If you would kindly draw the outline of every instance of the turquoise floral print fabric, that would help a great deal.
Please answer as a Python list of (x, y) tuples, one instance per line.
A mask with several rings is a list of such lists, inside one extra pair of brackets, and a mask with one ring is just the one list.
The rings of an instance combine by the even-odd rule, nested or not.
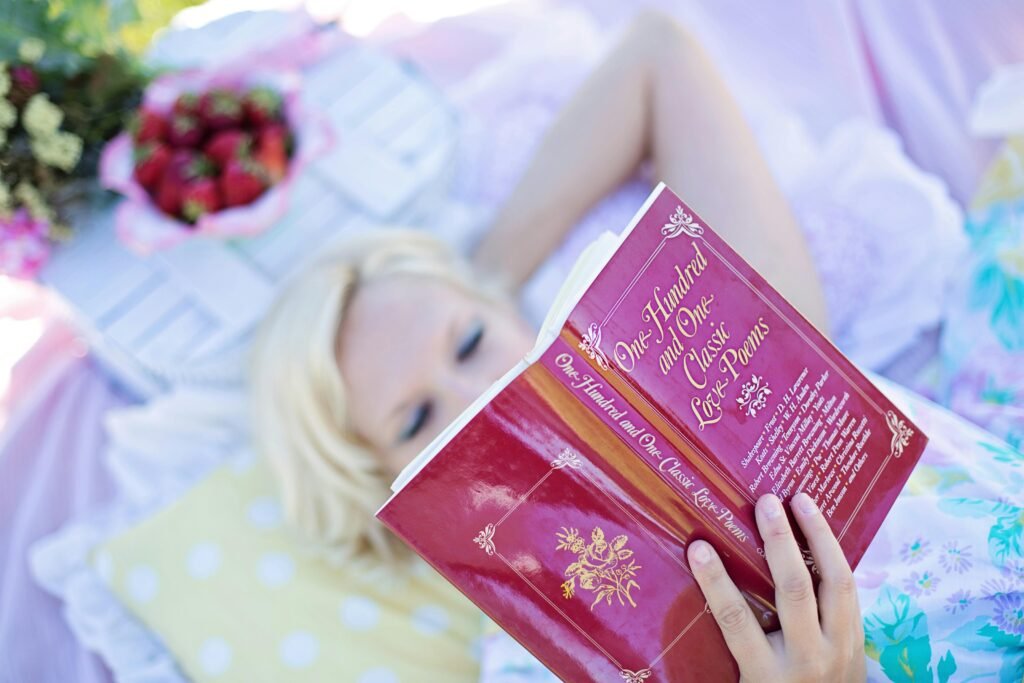
[(966, 221), (966, 232), (971, 241), (971, 250), (961, 277), (949, 297), (941, 339), (941, 378), (936, 398), (944, 405), (987, 429), (1018, 449), (1024, 448), (1024, 197), (992, 203), (974, 210)]
[(953, 414), (902, 389), (875, 378), (930, 439), (926, 451), (855, 573), (858, 581), (870, 681), (956, 681), (979, 680), (1020, 683), (1024, 676), (1024, 456), (1018, 450)]

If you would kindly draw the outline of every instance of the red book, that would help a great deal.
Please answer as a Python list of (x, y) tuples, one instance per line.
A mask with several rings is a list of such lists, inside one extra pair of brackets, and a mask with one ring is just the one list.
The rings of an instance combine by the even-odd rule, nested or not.
[[(867, 378), (662, 183), (655, 190), (624, 233), (601, 255), (591, 250), (569, 280), (588, 280), (567, 303), (555, 304), (535, 349), (431, 444), (394, 483), (394, 494), (376, 516), (564, 681), (651, 682), (735, 680), (739, 673), (686, 562), (685, 548), (694, 538), (710, 541), (767, 630), (778, 628), (773, 585), (754, 518), (754, 502), (769, 491), (787, 501), (800, 489), (812, 495), (836, 534), (851, 566), (856, 566), (923, 450), (927, 439)], [(803, 545), (811, 575), (817, 570)]]

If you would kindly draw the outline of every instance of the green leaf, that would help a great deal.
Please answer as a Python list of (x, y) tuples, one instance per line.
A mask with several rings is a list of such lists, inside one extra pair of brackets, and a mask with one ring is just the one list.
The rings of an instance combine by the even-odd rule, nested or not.
[(1021, 521), (1020, 513), (1000, 516), (990, 530), (988, 541), (989, 552), (991, 557), (997, 566), (1003, 566), (1011, 554), (1022, 556), (1022, 535), (1024, 535), (1024, 526)]
[(965, 649), (972, 651), (994, 651), (998, 649), (992, 641), (978, 633), (980, 629), (989, 623), (988, 617), (981, 616), (976, 618), (969, 622), (963, 624), (951, 633), (945, 640)]
[(927, 622), (923, 621), (924, 615), (912, 602), (911, 597), (885, 584), (881, 590), (875, 604), (868, 612), (864, 619), (865, 634), (878, 643), (880, 650), (889, 645), (897, 643), (906, 638), (924, 635), (927, 633)]
[(945, 499), (939, 502), (940, 509), (956, 515), (977, 518), (982, 518), (993, 515), (1020, 514), (1021, 508), (999, 501), (984, 500), (965, 498), (957, 498), (955, 499)]
[(874, 605), (867, 611), (863, 621), (865, 636), (865, 649), (873, 659), (876, 655), (884, 672), (892, 681), (932, 681), (933, 673), (930, 665), (931, 650), (926, 616), (907, 594), (902, 593), (887, 585), (883, 585)]
[(997, 648), (1003, 648), (1016, 649), (1021, 647), (1022, 641), (1021, 636), (1017, 635), (1008, 634), (992, 624), (989, 624), (979, 629), (978, 634), (990, 640), (993, 645)]
[(930, 666), (931, 652), (930, 643), (927, 637), (920, 638), (909, 638), (902, 641), (897, 645), (886, 648), (882, 653), (879, 661), (883, 671), (891, 680), (897, 683), (915, 683), (921, 681), (933, 681), (933, 673)]
[(1024, 453), (1022, 453), (1008, 444), (999, 442), (991, 443), (984, 441), (978, 441), (978, 446), (999, 457), (1003, 457), (1005, 460), (1010, 461), (1014, 460), (1024, 462)]
[(1004, 657), (1002, 665), (999, 671), (999, 683), (1019, 683), (1024, 680), (1024, 655), (1008, 656)]
[(955, 660), (950, 650), (947, 650), (944, 656), (939, 661), (937, 668), (937, 674), (939, 683), (947, 683), (951, 675), (956, 672), (957, 666)]

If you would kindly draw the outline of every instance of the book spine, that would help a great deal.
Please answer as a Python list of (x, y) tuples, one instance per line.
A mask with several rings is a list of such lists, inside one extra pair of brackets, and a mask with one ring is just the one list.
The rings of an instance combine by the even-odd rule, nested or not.
[[(572, 348), (561, 338), (557, 338), (541, 358), (540, 363), (584, 405), (599, 418), (649, 467), (684, 500), (690, 504), (699, 518), (704, 520), (711, 535), (730, 547), (737, 548), (743, 555), (752, 559), (755, 573), (762, 573), (763, 557), (758, 535), (746, 520), (723, 502), (728, 499), (719, 486), (709, 480), (693, 463), (693, 459), (673, 447), (663, 433), (657, 429)], [(763, 578), (771, 582), (765, 573)]]

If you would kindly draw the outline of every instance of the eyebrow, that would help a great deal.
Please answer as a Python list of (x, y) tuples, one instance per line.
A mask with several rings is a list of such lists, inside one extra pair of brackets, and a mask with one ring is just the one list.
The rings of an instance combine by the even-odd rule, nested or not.
[[(385, 417), (385, 427), (390, 422), (392, 422), (408, 409), (415, 399), (414, 397), (408, 397)], [(457, 338), (461, 321), (459, 317), (454, 316), (449, 326), (448, 339), (452, 344)], [(402, 436), (400, 430), (391, 441), (398, 444), (398, 439)]]

